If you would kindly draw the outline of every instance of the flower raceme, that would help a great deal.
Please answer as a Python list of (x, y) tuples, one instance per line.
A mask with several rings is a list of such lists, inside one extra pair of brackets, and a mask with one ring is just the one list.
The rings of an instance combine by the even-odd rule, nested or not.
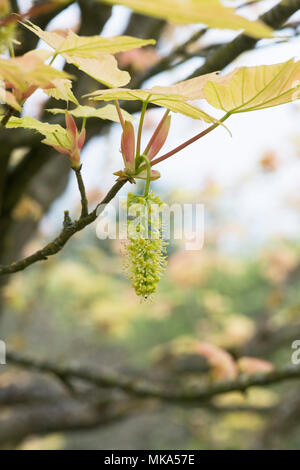
[(127, 241), (125, 244), (125, 253), (124, 266), (130, 281), (137, 295), (145, 299), (156, 292), (157, 286), (166, 267), (166, 242), (163, 238), (163, 232), (161, 212), (163, 208), (163, 204), (159, 197), (150, 192), (147, 197), (136, 195), (129, 192), (127, 202)]
[(59, 145), (53, 147), (60, 153), (64, 154), (68, 156), (71, 164), (72, 169), (77, 170), (81, 168), (80, 154), (84, 144), (86, 136), (86, 131), (84, 128), (79, 134), (76, 123), (72, 115), (68, 112), (66, 112), (65, 116), (67, 135), (69, 137), (70, 145), (69, 149), (65, 148)]

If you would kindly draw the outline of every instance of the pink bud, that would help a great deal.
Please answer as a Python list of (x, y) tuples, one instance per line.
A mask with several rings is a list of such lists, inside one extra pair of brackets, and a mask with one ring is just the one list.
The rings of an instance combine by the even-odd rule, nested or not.
[(75, 143), (77, 138), (78, 132), (77, 128), (76, 123), (72, 115), (68, 112), (66, 112), (65, 118), (67, 131), (71, 139), (73, 145)]
[(147, 156), (150, 161), (156, 156), (161, 149), (165, 143), (169, 133), (171, 120), (171, 116), (167, 116), (159, 126), (154, 133), (152, 137), (146, 150), (146, 152)]
[(133, 170), (135, 169), (135, 137), (134, 128), (132, 124), (128, 121), (126, 121), (124, 127), (121, 140), (121, 149), (124, 161), (125, 167), (126, 169)]
[(80, 157), (80, 153), (84, 144), (86, 136), (86, 132), (84, 128), (78, 135), (78, 132), (75, 120), (68, 111), (65, 116), (67, 132), (70, 139), (70, 148), (65, 148), (61, 146), (52, 145), (60, 153), (64, 154), (68, 156), (71, 164), (71, 166), (74, 170), (78, 170), (81, 166)]

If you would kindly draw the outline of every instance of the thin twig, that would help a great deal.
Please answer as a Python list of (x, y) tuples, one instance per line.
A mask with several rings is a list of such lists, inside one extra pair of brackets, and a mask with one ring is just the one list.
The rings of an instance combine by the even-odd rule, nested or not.
[(77, 169), (79, 170), (75, 170), (76, 177), (81, 197), (81, 218), (83, 218), (87, 216), (88, 214), (88, 202), (87, 198), (84, 184), (81, 173), (81, 169)]
[(53, 241), (49, 243), (43, 248), (37, 251), (33, 254), (23, 259), (5, 266), (0, 267), (0, 275), (5, 275), (18, 272), (39, 261), (45, 260), (49, 257), (59, 252), (73, 235), (86, 227), (96, 220), (97, 216), (103, 211), (106, 204), (110, 202), (124, 185), (126, 180), (121, 181), (117, 181), (113, 186), (109, 192), (97, 207), (90, 213), (69, 224), (64, 223), (63, 228), (58, 236)]

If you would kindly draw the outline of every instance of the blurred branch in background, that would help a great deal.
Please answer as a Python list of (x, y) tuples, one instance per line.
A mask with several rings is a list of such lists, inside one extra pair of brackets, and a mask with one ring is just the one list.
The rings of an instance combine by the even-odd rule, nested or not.
[(300, 378), (300, 367), (292, 366), (288, 366), (282, 369), (253, 375), (243, 375), (235, 380), (223, 382), (215, 383), (207, 387), (199, 387), (183, 388), (182, 390), (165, 387), (158, 384), (149, 383), (145, 380), (137, 379), (109, 371), (90, 370), (86, 367), (64, 366), (58, 366), (52, 363), (29, 358), (12, 352), (8, 352), (7, 359), (9, 363), (33, 370), (45, 373), (49, 373), (68, 380), (73, 377), (103, 388), (116, 388), (137, 397), (148, 398), (155, 398), (175, 402), (197, 403), (208, 400), (218, 395), (235, 391), (244, 392), (251, 387), (256, 386), (265, 386)]

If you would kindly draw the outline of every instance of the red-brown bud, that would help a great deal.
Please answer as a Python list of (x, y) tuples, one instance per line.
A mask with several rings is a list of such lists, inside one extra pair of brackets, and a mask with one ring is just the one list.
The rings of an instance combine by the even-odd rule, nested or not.
[(121, 149), (126, 170), (134, 171), (135, 167), (135, 137), (134, 128), (132, 124), (128, 121), (126, 121), (124, 127), (121, 140)]

